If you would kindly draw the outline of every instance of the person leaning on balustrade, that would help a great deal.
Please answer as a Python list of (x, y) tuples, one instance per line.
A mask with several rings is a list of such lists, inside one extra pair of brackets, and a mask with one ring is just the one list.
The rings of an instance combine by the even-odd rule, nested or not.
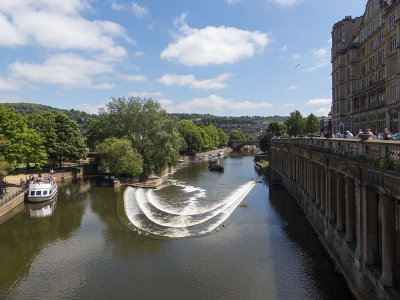
[(353, 139), (354, 138), (353, 134), (349, 131), (346, 131), (346, 135), (345, 138), (348, 139)]

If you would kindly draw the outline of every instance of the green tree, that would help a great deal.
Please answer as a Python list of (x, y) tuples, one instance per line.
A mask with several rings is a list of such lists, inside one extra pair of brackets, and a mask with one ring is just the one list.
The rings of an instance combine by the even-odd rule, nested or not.
[(143, 172), (142, 165), (143, 165), (143, 161), (141, 156), (136, 150), (132, 148), (131, 141), (126, 139), (108, 138), (101, 143), (97, 145), (96, 150), (98, 152), (101, 154), (100, 167), (101, 170), (105, 171), (109, 170), (109, 171), (117, 176), (128, 177), (136, 177)]
[(36, 163), (39, 168), (45, 161), (46, 155), (44, 147), (42, 145), (42, 139), (35, 129), (29, 129), (26, 122), (25, 118), (15, 113), (12, 107), (5, 107), (0, 104), (0, 131), (10, 144), (2, 150), (2, 154), (9, 163), (11, 171), (18, 165), (22, 163), (28, 164), (31, 163)]
[(194, 154), (201, 151), (203, 147), (203, 142), (199, 128), (194, 123), (192, 120), (182, 120), (178, 122), (177, 127), (180, 134), (184, 140), (185, 142), (181, 148), (181, 152), (187, 154)]
[(320, 122), (318, 118), (313, 114), (312, 113), (307, 117), (305, 127), (305, 132), (308, 134), (314, 134), (318, 131), (320, 126)]
[(217, 128), (213, 125), (209, 125), (204, 128), (210, 140), (210, 150), (213, 149), (217, 149), (219, 145), (219, 136)]
[(230, 133), (229, 139), (232, 140), (243, 140), (245, 139), (244, 136), (243, 132), (240, 130), (234, 129), (236, 130), (232, 130)]
[(211, 148), (211, 142), (210, 138), (207, 133), (205, 129), (204, 130), (204, 126), (199, 126), (198, 129), (200, 133), (203, 142), (202, 145), (202, 150), (210, 150)]
[[(143, 160), (143, 177), (153, 173), (159, 173), (169, 165), (176, 163), (179, 157), (179, 151), (181, 144), (179, 133), (176, 129), (176, 122), (159, 104), (151, 99), (131, 98), (127, 99), (123, 98), (114, 98), (109, 101), (105, 110), (101, 111), (99, 120), (96, 124), (89, 126), (87, 135), (90, 139), (91, 144), (101, 143), (107, 137), (125, 138), (130, 140), (133, 148), (137, 150), (141, 155)], [(101, 134), (92, 131), (102, 129)]]
[(2, 136), (0, 136), (0, 182), (2, 182), (4, 177), (7, 175), (10, 169), (10, 165), (5, 159), (4, 155), (2, 155), (2, 150), (9, 146), (9, 142)]
[(227, 145), (228, 138), (224, 131), (220, 128), (218, 128), (219, 142), (219, 147), (223, 147)]
[(56, 159), (59, 163), (60, 167), (62, 166), (62, 162), (66, 160), (78, 160), (82, 158), (86, 158), (87, 153), (86, 148), (82, 135), (79, 130), (77, 123), (75, 121), (71, 120), (64, 114), (60, 114), (55, 117), (55, 129), (57, 137), (56, 142), (54, 146), (55, 150), (53, 159)]
[(287, 127), (285, 124), (285, 123), (277, 121), (272, 121), (272, 122), (268, 124), (267, 132), (275, 134), (277, 136), (281, 136), (287, 131)]
[(305, 129), (305, 120), (302, 116), (300, 112), (296, 110), (296, 111), (290, 113), (290, 117), (285, 121), (285, 125), (286, 125), (288, 130), (288, 134), (291, 136), (296, 136), (304, 133)]

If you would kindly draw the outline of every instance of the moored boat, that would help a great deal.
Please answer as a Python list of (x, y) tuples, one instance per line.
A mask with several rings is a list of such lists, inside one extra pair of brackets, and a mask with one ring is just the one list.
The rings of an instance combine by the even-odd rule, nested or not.
[(209, 161), (208, 165), (208, 169), (211, 171), (224, 171), (224, 166), (220, 164), (217, 160), (212, 160), (210, 161)]
[(57, 195), (58, 191), (58, 187), (55, 178), (50, 178), (43, 180), (39, 177), (39, 178), (31, 180), (29, 184), (28, 193), (27, 197), (30, 202), (41, 202), (49, 200), (53, 198)]

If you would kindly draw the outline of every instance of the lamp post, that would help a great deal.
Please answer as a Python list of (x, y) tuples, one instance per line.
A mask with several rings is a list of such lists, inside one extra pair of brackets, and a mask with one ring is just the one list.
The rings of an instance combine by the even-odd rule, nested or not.
[(328, 115), (328, 136), (331, 137), (332, 137), (333, 133), (332, 132), (332, 111), (330, 111)]

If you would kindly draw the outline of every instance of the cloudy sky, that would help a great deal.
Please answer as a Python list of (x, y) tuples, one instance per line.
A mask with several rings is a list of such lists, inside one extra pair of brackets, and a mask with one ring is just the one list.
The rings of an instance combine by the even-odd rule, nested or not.
[(326, 115), (329, 110), (331, 99), (330, 37), (333, 24), (348, 15), (359, 16), (364, 10), (367, 0), (139, 0), (0, 0), (0, 102), (34, 102), (61, 108), (72, 108), (94, 113), (112, 97), (140, 96), (157, 100), (170, 112), (210, 113), (217, 115), (285, 115), (296, 109), (305, 114)]

